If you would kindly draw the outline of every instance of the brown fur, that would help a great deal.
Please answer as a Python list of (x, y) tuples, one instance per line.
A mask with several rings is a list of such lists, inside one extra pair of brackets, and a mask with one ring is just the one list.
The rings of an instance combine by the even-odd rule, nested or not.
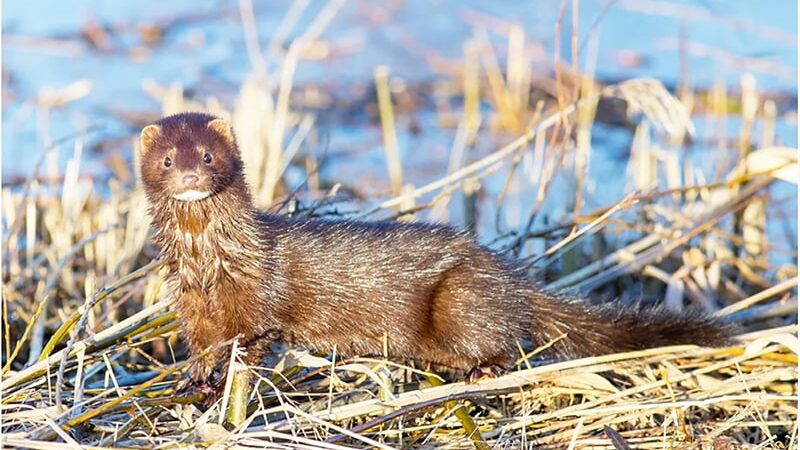
[[(679, 315), (660, 309), (624, 309), (621, 305), (592, 306), (584, 301), (544, 292), (516, 265), (480, 245), (465, 234), (444, 226), (415, 223), (339, 221), (292, 219), (255, 210), (243, 176), (242, 164), (231, 129), (222, 121), (204, 114), (190, 113), (166, 117), (142, 131), (142, 177), (155, 229), (155, 237), (169, 266), (168, 282), (177, 305), (191, 354), (238, 335), (243, 337), (252, 364), (260, 362), (269, 340), (282, 335), (288, 342), (328, 352), (335, 346), (340, 355), (381, 355), (386, 340), (390, 357), (405, 358), (460, 369), (509, 364), (517, 352), (517, 341), (530, 338), (536, 346), (566, 334), (552, 349), (557, 356), (575, 357), (670, 344), (720, 345), (728, 342), (732, 329), (713, 318), (697, 313)], [(200, 188), (211, 193), (206, 199), (185, 202), (171, 197), (182, 190), (181, 179), (187, 173), (198, 175)], [(204, 383), (224, 356), (217, 352), (194, 366), (190, 377)], [(202, 161), (206, 152), (214, 156), (210, 164)], [(163, 165), (167, 155), (173, 160), (170, 168)]]

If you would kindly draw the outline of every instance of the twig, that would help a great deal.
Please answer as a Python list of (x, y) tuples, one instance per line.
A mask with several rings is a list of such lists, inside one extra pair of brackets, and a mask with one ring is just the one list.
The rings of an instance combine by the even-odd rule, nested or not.
[(721, 309), (722, 310), (717, 311), (717, 316), (723, 317), (747, 308), (753, 305), (790, 289), (797, 288), (798, 282), (798, 276), (793, 277), (738, 302)]
[(616, 212), (629, 207), (637, 203), (635, 192), (629, 194), (619, 202), (609, 209), (602, 215), (578, 231), (571, 234), (550, 248), (541, 255), (533, 260), (532, 264), (543, 258), (549, 257), (562, 248), (573, 242), (605, 221)]

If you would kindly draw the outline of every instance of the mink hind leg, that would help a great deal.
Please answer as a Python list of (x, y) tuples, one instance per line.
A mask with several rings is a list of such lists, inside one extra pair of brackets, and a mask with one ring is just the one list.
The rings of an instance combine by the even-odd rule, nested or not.
[(465, 379), (465, 383), (470, 384), (474, 383), (484, 378), (496, 378), (502, 376), (508, 372), (507, 368), (496, 364), (489, 365), (477, 366), (468, 371)]
[[(458, 265), (446, 272), (431, 294), (428, 315), (425, 324), (425, 359), (435, 363), (459, 369), (469, 373), (468, 381), (474, 381), (483, 376), (497, 376), (507, 371), (513, 362), (518, 340), (527, 336), (527, 311), (519, 308), (526, 300), (522, 298), (517, 299), (515, 290), (501, 269), (497, 274), (485, 272), (490, 263)], [(483, 273), (476, 273), (476, 266), (480, 267)]]

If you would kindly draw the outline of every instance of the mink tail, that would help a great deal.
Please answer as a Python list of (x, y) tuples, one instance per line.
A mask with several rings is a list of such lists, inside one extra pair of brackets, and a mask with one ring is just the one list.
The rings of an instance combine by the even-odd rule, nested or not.
[(710, 347), (719, 347), (733, 344), (738, 327), (702, 311), (690, 310), (678, 313), (670, 311), (661, 306), (651, 307), (639, 307), (624, 305), (614, 302), (594, 306), (587, 301), (562, 296), (535, 292), (532, 297), (536, 313), (533, 325), (534, 346), (541, 346), (553, 341), (557, 341), (552, 347), (552, 353), (558, 358), (577, 358), (672, 345), (689, 344)]

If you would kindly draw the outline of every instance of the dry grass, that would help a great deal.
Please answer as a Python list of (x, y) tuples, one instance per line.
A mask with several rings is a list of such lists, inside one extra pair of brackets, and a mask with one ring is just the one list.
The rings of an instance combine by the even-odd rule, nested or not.
[[(520, 448), (797, 448), (797, 272), (794, 265), (774, 266), (772, 257), (788, 250), (796, 260), (796, 245), (769, 239), (764, 228), (775, 208), (769, 187), (777, 180), (797, 184), (797, 151), (774, 146), (775, 102), (762, 98), (749, 78), (743, 81), (744, 126), (730, 151), (733, 156), (713, 178), (680, 156), (687, 136), (714, 141), (717, 136), (697, 136), (692, 122), (695, 93), (688, 89), (677, 99), (657, 81), (637, 79), (609, 86), (557, 61), (556, 79), (537, 84), (527, 69), (524, 31), (510, 26), (505, 71), (483, 32), (465, 46), (463, 66), (453, 71), (451, 96), (463, 109), (440, 111), (441, 131), (455, 135), (449, 164), (440, 177), (418, 187), (404, 185), (387, 74), (383, 68), (375, 72), (386, 147), (390, 197), (362, 199), (360, 217), (446, 218), (450, 200), (459, 192), (487, 217), (499, 217), (521, 198), (528, 209), (516, 227), (499, 226), (494, 248), (530, 260), (532, 272), (554, 289), (572, 289), (604, 295), (663, 297), (669, 308), (699, 307), (728, 316), (750, 330), (735, 347), (715, 350), (684, 346), (561, 362), (541, 361), (522, 343), (517, 371), (472, 385), (446, 383), (417, 369), (383, 359), (333, 360), (294, 349), (279, 352), (266, 368), (245, 368), (260, 394), (230, 385), (222, 402), (204, 413), (191, 405), (197, 398), (175, 396), (173, 390), (187, 361), (161, 282), (163, 271), (147, 238), (148, 226), (142, 192), (113, 178), (105, 184), (80, 175), (81, 138), (73, 139), (76, 154), (63, 175), (51, 170), (33, 175), (23, 189), (4, 188), (2, 445), (22, 448), (173, 447), (208, 446), (231, 448)], [(359, 191), (350, 180), (320, 179), (315, 159), (299, 163), (302, 146), (315, 127), (315, 115), (292, 107), (292, 77), (303, 54), (318, 38), (341, 2), (331, 2), (284, 53), (280, 33), (264, 54), (258, 47), (249, 1), (240, 2), (254, 72), (230, 110), (212, 98), (201, 104), (186, 101), (180, 86), (147, 88), (162, 102), (163, 113), (202, 108), (230, 118), (236, 127), (251, 183), (261, 205), (280, 204), (288, 195), (320, 199), (309, 210), (324, 209), (341, 185)], [(587, 170), (598, 103), (611, 98), (624, 100), (636, 127), (625, 181), (631, 193), (614, 204), (587, 212)], [(577, 190), (566, 196), (566, 213), (542, 229), (536, 220), (558, 177), (565, 176)], [(284, 171), (293, 164), (308, 169), (308, 189), (294, 192), (281, 184)], [(720, 121), (729, 96), (723, 92), (704, 112)], [(288, 12), (284, 27), (292, 27), (302, 3)], [(552, 93), (543, 99), (528, 98), (536, 90)], [(498, 193), (485, 190), (481, 184), (504, 186)], [(480, 153), (478, 140), (495, 150)], [(492, 195), (480, 202), (475, 192)]]

